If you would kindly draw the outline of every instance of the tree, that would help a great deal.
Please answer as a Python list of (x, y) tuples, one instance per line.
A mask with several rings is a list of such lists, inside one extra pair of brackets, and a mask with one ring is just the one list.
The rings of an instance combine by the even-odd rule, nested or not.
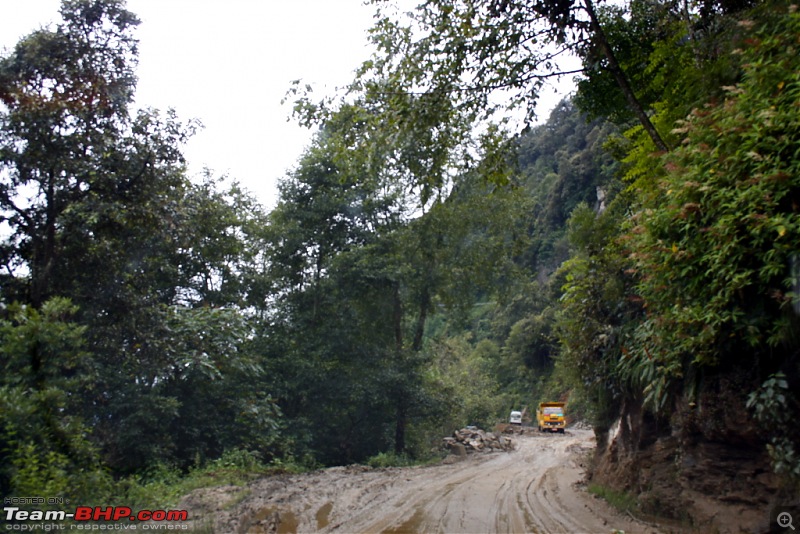
[[(480, 161), (503, 161), (495, 155), (506, 145), (475, 137), (473, 126), (479, 121), (497, 118), (502, 109), (526, 109), (528, 119), (533, 117), (539, 92), (548, 78), (581, 73), (584, 69), (559, 70), (558, 63), (571, 53), (583, 57), (593, 51), (602, 53), (604, 60), (592, 65), (610, 73), (630, 108), (659, 150), (668, 151), (663, 135), (651, 124), (648, 112), (616, 56), (616, 44), (609, 41), (602, 20), (591, 0), (530, 2), (502, 0), (472, 2), (437, 0), (421, 4), (403, 20), (387, 7), (379, 10), (371, 38), (379, 51), (364, 64), (349, 92), (379, 103), (380, 123), (387, 139), (414, 139), (414, 159), (398, 161), (410, 172), (412, 183), (442, 185), (458, 169)], [(295, 109), (305, 118), (319, 114), (326, 106), (311, 105), (307, 96)], [(508, 176), (498, 168), (487, 176), (500, 182)], [(430, 162), (420, 170), (415, 162)], [(500, 123), (508, 123), (508, 116), (499, 116)], [(477, 150), (485, 151), (484, 155), (474, 159)], [(375, 0), (380, 7), (391, 3)]]
[(600, 435), (607, 431), (623, 399), (632, 393), (627, 389), (628, 384), (617, 371), (618, 362), (624, 358), (624, 346), (629, 343), (630, 331), (639, 319), (641, 308), (636, 299), (631, 298), (631, 277), (625, 273), (626, 261), (616, 242), (624, 203), (620, 200), (612, 208), (598, 215), (585, 204), (577, 205), (569, 220), (568, 234), (573, 250), (571, 258), (563, 263), (555, 277), (563, 283), (555, 327), (562, 345), (557, 364), (566, 372), (577, 395), (589, 399), (593, 423)]
[(286, 416), (295, 420), (295, 438), (314, 450), (318, 458), (327, 463), (359, 460), (381, 451), (386, 444), (380, 431), (386, 420), (383, 364), (393, 348), (393, 288), (374, 272), (379, 267), (360, 264), (370, 249), (384, 237), (402, 225), (405, 208), (394, 184), (383, 182), (380, 175), (371, 174), (365, 160), (342, 158), (352, 128), (359, 128), (360, 109), (348, 108), (323, 128), (293, 174), (281, 183), (279, 205), (272, 211), (266, 239), (268, 250), (267, 279), (272, 290), (270, 315), (271, 327), (259, 341), (269, 355), (265, 361), (271, 388)]
[[(67, 299), (55, 298), (45, 302), (39, 310), (29, 306), (14, 304), (5, 309), (0, 324), (0, 367), (3, 371), (0, 380), (0, 469), (0, 489), (5, 494), (38, 494), (81, 499), (85, 502), (96, 502), (106, 497), (111, 485), (110, 476), (103, 470), (97, 449), (87, 438), (87, 428), (84, 421), (76, 415), (80, 396), (90, 385), (94, 376), (84, 341), (86, 328), (72, 321), (76, 309)], [(30, 367), (31, 352), (39, 352), (41, 367), (37, 373)]]
[(0, 190), (0, 206), (3, 221), (9, 224), (11, 235), (4, 250), (3, 262), (8, 272), (14, 273), (26, 268), (30, 276), (23, 296), (37, 306), (54, 294), (55, 272), (63, 254), (62, 218), (71, 205), (86, 198), (104, 177), (103, 164), (128, 121), (127, 108), (133, 96), (136, 42), (129, 31), (139, 23), (136, 17), (125, 9), (122, 0), (76, 0), (64, 2), (61, 13), (64, 21), (56, 30), (39, 30), (22, 40), (10, 56), (0, 61), (0, 99), (4, 106), (0, 119), (0, 164), (4, 170)]
[[(431, 354), (423, 350), (427, 323), (439, 305), (466, 307), (510, 266), (501, 260), (516, 243), (505, 231), (515, 224), (511, 214), (520, 204), (513, 190), (501, 190), (488, 197), (489, 187), (475, 174), (449, 177), (447, 183), (408, 184), (408, 172), (421, 175), (437, 162), (422, 159), (412, 172), (405, 168), (418, 146), (408, 137), (384, 145), (376, 139), (386, 140), (378, 124), (380, 102), (358, 100), (331, 113), (294, 175), (282, 184), (280, 204), (271, 215), (273, 240), (270, 266), (277, 297), (275, 318), (281, 333), (272, 337), (280, 352), (297, 356), (273, 359), (276, 370), (287, 377), (286, 398), (280, 399), (286, 413), (314, 419), (315, 442), (326, 449), (322, 456), (339, 461), (382, 451), (391, 444), (398, 454), (407, 452), (409, 428), (432, 413), (431, 391), (424, 375)], [(364, 427), (371, 424), (384, 430), (376, 440), (374, 431), (364, 435)], [(486, 221), (491, 212), (496, 225)], [(422, 206), (416, 214), (409, 206)]]
[[(2, 279), (3, 299), (17, 300), (41, 313), (45, 303), (57, 296), (71, 299), (75, 320), (85, 329), (84, 348), (90, 356), (83, 390), (76, 391), (64, 414), (81, 420), (92, 430), (91, 438), (115, 473), (135, 471), (161, 460), (188, 465), (197, 456), (214, 455), (233, 447), (267, 448), (278, 414), (266, 392), (231, 393), (262, 370), (247, 348), (251, 331), (242, 309), (249, 300), (250, 265), (259, 253), (243, 242), (263, 217), (257, 204), (235, 185), (221, 193), (211, 179), (195, 186), (188, 181), (181, 147), (196, 126), (180, 122), (173, 111), (144, 110), (132, 117), (127, 110), (135, 88), (136, 41), (131, 34), (138, 21), (121, 0), (66, 0), (62, 6), (62, 24), (24, 37), (10, 55), (0, 61), (0, 215), (9, 228), (0, 249), (5, 272)], [(49, 357), (47, 344), (32, 344), (27, 369), (36, 387), (47, 388), (47, 377), (65, 372)], [(219, 407), (212, 417), (198, 418), (193, 411), (205, 402)]]

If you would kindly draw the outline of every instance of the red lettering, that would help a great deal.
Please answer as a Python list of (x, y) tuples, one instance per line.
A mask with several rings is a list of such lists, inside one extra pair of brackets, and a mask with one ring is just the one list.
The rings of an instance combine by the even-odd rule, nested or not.
[(93, 516), (91, 517), (96, 521), (102, 519), (106, 521), (111, 521), (114, 515), (114, 507), (108, 507), (104, 509), (100, 507), (95, 507)]
[(167, 515), (167, 521), (188, 521), (188, 510), (170, 510)]
[(74, 520), (79, 521), (87, 521), (92, 519), (92, 508), (83, 506), (76, 507), (76, 510), (74, 516)]
[(123, 518), (131, 516), (131, 509), (128, 507), (117, 507), (114, 511), (114, 521), (118, 521)]
[[(142, 510), (135, 514), (130, 507), (96, 507), (78, 506), (73, 515), (74, 521), (98, 521), (117, 522), (126, 518), (132, 521), (188, 521), (188, 512), (185, 510), (172, 510), (168, 511), (164, 510)], [(13, 509), (18, 515), (23, 512)]]

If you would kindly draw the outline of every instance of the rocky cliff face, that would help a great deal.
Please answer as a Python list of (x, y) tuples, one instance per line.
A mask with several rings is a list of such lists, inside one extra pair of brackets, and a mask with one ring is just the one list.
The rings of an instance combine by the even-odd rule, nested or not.
[(676, 526), (700, 532), (766, 532), (769, 528), (770, 510), (776, 505), (789, 503), (797, 498), (771, 470), (764, 440), (745, 406), (745, 392), (753, 389), (743, 387), (746, 377), (720, 377), (707, 385), (691, 401), (685, 396), (677, 400), (671, 418), (658, 419), (643, 409), (641, 401), (629, 401), (622, 406), (620, 416), (606, 432), (597, 433), (598, 447), (591, 476), (594, 483), (637, 495), (642, 516), (658, 517), (660, 523), (673, 521)]

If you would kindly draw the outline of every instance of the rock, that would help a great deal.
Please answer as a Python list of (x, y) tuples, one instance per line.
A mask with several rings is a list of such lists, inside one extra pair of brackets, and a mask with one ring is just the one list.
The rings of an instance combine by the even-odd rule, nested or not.
[(572, 429), (581, 430), (591, 430), (594, 428), (588, 422), (581, 420), (577, 421), (576, 421), (570, 425)]
[(501, 436), (491, 432), (486, 432), (480, 429), (473, 427), (468, 427), (454, 431), (453, 436), (443, 438), (443, 442), (442, 446), (454, 454), (461, 454), (462, 448), (465, 454), (475, 452), (509, 451), (514, 449), (514, 443), (512, 439)]
[(456, 456), (466, 456), (467, 452), (466, 448), (463, 444), (459, 443), (454, 443), (449, 446), (450, 453)]

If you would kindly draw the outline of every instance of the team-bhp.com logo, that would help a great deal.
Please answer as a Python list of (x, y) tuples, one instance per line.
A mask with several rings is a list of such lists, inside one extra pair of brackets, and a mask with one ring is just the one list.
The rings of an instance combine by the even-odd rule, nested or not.
[[(98, 528), (100, 523), (118, 523), (116, 530), (122, 529), (136, 530), (136, 522), (142, 530), (162, 530), (166, 525), (158, 522), (179, 522), (188, 520), (188, 512), (184, 510), (142, 510), (135, 513), (130, 507), (96, 507), (78, 506), (73, 514), (57, 510), (26, 510), (13, 506), (3, 507), (5, 522), (16, 522), (16, 525), (7, 524), (6, 530), (38, 530), (30, 525), (20, 524), (20, 522), (61, 522), (69, 520), (76, 522), (69, 529), (88, 530), (108, 529), (108, 525), (101, 525), (107, 528)], [(59, 530), (67, 530), (66, 525), (53, 525)], [(174, 523), (169, 523), (171, 531), (175, 527)], [(156, 524), (147, 524), (152, 521)], [(177, 525), (182, 527), (187, 525)], [(20, 528), (26, 526), (30, 528)]]

